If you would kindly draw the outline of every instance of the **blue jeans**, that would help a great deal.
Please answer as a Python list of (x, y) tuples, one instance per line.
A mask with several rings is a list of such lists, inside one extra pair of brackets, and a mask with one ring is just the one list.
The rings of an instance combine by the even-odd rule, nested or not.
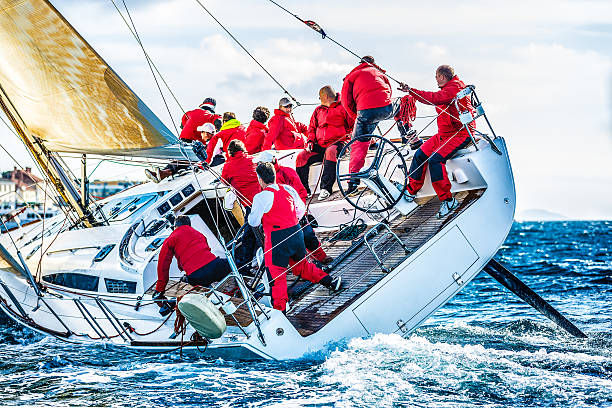
[(401, 99), (397, 99), (396, 101), (388, 105), (382, 107), (360, 110), (358, 110), (352, 137), (354, 139), (359, 136), (369, 134), (373, 134), (379, 122), (385, 120), (393, 118), (398, 111), (400, 106), (399, 101)]

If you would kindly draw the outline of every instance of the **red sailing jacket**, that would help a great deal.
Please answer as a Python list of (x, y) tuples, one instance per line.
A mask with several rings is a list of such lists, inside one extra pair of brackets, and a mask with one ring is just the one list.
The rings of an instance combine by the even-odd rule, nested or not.
[(265, 136), (268, 131), (268, 127), (264, 124), (258, 121), (252, 120), (249, 125), (246, 131), (246, 149), (249, 154), (254, 154), (262, 151), (262, 149), (264, 142)]
[(185, 113), (182, 118), (182, 129), (180, 135), (180, 139), (196, 140), (202, 142), (201, 133), (196, 128), (206, 123), (213, 123), (217, 120), (221, 120), (221, 116), (212, 113), (204, 109), (199, 108)]
[(368, 63), (362, 63), (351, 71), (344, 79), (341, 95), (341, 101), (342, 105), (352, 117), (356, 117), (357, 111), (367, 109), (377, 108), (386, 106), (391, 103), (392, 88), (388, 79), (380, 70)]
[(323, 105), (318, 106), (312, 114), (308, 130), (308, 141), (325, 148), (337, 142), (349, 140), (354, 124), (354, 120), (346, 111), (338, 100), (327, 107)]
[(195, 271), (213, 261), (216, 257), (211, 251), (205, 236), (190, 226), (185, 225), (177, 228), (164, 241), (159, 254), (158, 264), (157, 268), (158, 278), (156, 286), (156, 291), (160, 292), (164, 291), (169, 279), (169, 270), (173, 257), (176, 257), (179, 269), (184, 270), (188, 276)]
[[(416, 100), (422, 103), (436, 106), (437, 117), (438, 135), (442, 138), (451, 137), (462, 129), (463, 125), (458, 118), (458, 113), (453, 100), (459, 91), (465, 88), (465, 84), (455, 75), (452, 79), (443, 86), (439, 91), (435, 92), (422, 91), (412, 88), (411, 91)], [(471, 113), (473, 109), (469, 96), (460, 100), (459, 104), (462, 110), (468, 109)], [(475, 128), (474, 122), (471, 122), (470, 128)]]
[(239, 121), (235, 119), (231, 119), (224, 123), (220, 131), (213, 136), (208, 142), (206, 150), (208, 156), (206, 161), (210, 163), (218, 140), (221, 140), (223, 145), (223, 150), (227, 156), (227, 149), (231, 140), (238, 139), (245, 142), (246, 131), (245, 127), (241, 125)]
[(238, 196), (241, 202), (245, 206), (251, 206), (254, 196), (261, 191), (261, 190), (255, 170), (255, 166), (251, 156), (239, 151), (233, 156), (229, 157), (223, 167), (221, 177), (228, 183), (238, 192)]
[(300, 149), (304, 147), (305, 135), (307, 131), (307, 126), (294, 120), (292, 116), (278, 109), (274, 109), (274, 116), (268, 121), (269, 130), (267, 134), (263, 145), (262, 150), (269, 150), (274, 143), (276, 149), (279, 150)]
[(283, 184), (288, 185), (294, 188), (298, 193), (305, 205), (307, 201), (308, 194), (299, 177), (297, 173), (294, 169), (285, 166), (281, 166), (277, 163), (275, 164), (276, 176), (276, 180), (277, 184)]

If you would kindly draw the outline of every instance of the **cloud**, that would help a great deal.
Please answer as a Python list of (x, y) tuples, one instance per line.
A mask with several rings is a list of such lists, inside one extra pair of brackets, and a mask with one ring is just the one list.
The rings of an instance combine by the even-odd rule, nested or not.
[[(576, 217), (583, 216), (612, 218), (612, 190), (602, 187), (612, 185), (612, 175), (607, 164), (612, 154), (612, 49), (609, 40), (612, 3), (608, 1), (534, 1), (499, 2), (493, 7), (483, 0), (467, 3), (441, 0), (434, 3), (374, 2), (364, 0), (303, 2), (284, 0), (283, 4), (303, 18), (317, 20), (333, 38), (359, 53), (371, 53), (393, 76), (418, 88), (434, 90), (433, 70), (441, 63), (451, 63), (465, 82), (474, 83), (496, 131), (507, 138), (516, 179), (519, 208), (542, 208)], [(219, 110), (234, 110), (242, 121), (248, 121), (253, 107), (262, 104), (273, 108), (283, 92), (216, 24), (193, 0), (129, 0), (130, 11), (147, 49), (184, 107), (189, 110), (207, 96), (216, 96)], [(345, 75), (357, 63), (355, 58), (267, 2), (206, 0), (205, 4), (284, 86), (302, 102), (316, 102), (318, 88), (327, 83), (339, 88)], [(139, 47), (110, 3), (105, 1), (57, 1), (56, 5), (119, 74), (168, 125), (168, 116)], [(313, 108), (303, 107), (296, 110), (297, 119), (306, 122)], [(179, 119), (181, 111), (172, 103), (172, 117)], [(419, 104), (419, 115), (432, 112)]]

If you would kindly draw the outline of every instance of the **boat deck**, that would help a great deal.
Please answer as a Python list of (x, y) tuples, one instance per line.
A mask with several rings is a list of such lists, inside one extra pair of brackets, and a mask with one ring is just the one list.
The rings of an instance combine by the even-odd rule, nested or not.
[[(338, 241), (331, 243), (325, 241), (332, 233), (318, 235), (326, 252), (334, 258), (341, 257), (330, 273), (333, 276), (341, 276), (344, 283), (343, 290), (334, 294), (324, 287), (306, 282), (298, 282), (290, 292), (291, 301), (287, 317), (304, 337), (319, 330), (340, 313), (356, 301), (359, 297), (383, 278), (387, 274), (377, 262), (373, 254), (363, 241), (363, 234), (356, 241)], [(460, 207), (449, 216), (443, 219), (437, 219), (436, 214), (441, 203), (435, 196), (424, 203), (407, 216), (398, 218), (390, 223), (390, 228), (408, 248), (408, 254), (396, 239), (390, 236), (383, 237), (374, 248), (381, 258), (385, 267), (391, 270), (402, 262), (413, 252), (423, 245), (449, 222), (467, 208), (483, 194), (484, 189), (461, 192), (455, 196), (460, 203)], [(298, 279), (290, 275), (287, 282), (290, 286)], [(374, 242), (377, 237), (373, 237), (370, 242)]]
[[(364, 244), (363, 235), (376, 226), (371, 226), (354, 240), (329, 242), (329, 238), (334, 235), (335, 231), (319, 233), (318, 236), (326, 252), (335, 259), (330, 275), (341, 276), (343, 281), (343, 289), (336, 294), (323, 287), (301, 280), (289, 273), (287, 277), (290, 301), (287, 317), (302, 336), (307, 336), (318, 331), (359, 298), (369, 289), (381, 280), (387, 274), (378, 263), (370, 249)], [(478, 189), (458, 193), (455, 197), (460, 203), (460, 207), (449, 216), (443, 219), (437, 219), (436, 214), (441, 203), (435, 196), (420, 199), (419, 206), (408, 216), (400, 216), (389, 224), (390, 229), (397, 235), (408, 251), (392, 236), (383, 237), (377, 242), (377, 234), (370, 238), (370, 242), (388, 270), (392, 270), (437, 233), (449, 222), (460, 214), (480, 197), (486, 189)], [(248, 326), (252, 321), (247, 307), (243, 303), (233, 315), (225, 315), (227, 326)], [(170, 281), (165, 295), (169, 297), (179, 297), (190, 291), (203, 293), (207, 288), (194, 288), (186, 282)], [(232, 277), (221, 289), (231, 295), (237, 287)], [(241, 298), (231, 297), (232, 302), (237, 306), (243, 302)], [(154, 285), (146, 292), (152, 294), (154, 290)]]

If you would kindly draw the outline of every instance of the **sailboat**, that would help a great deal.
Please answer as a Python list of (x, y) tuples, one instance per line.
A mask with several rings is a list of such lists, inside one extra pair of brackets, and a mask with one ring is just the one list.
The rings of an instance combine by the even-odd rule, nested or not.
[[(159, 308), (169, 305), (153, 298), (159, 248), (172, 229), (169, 215), (189, 215), (193, 227), (205, 235), (215, 255), (232, 259), (240, 229), (240, 219), (222, 203), (229, 189), (219, 178), (221, 167), (198, 167), (198, 158), (155, 115), (47, 0), (0, 0), (0, 105), (22, 142), (34, 157), (39, 170), (54, 188), (61, 215), (0, 235), (0, 308), (15, 321), (34, 330), (72, 343), (101, 343), (148, 351), (199, 350), (213, 357), (240, 359), (293, 359), (316, 353), (341, 340), (381, 333), (410, 334), (471, 281), (483, 268), (507, 283), (512, 279), (493, 259), (513, 224), (516, 197), (513, 176), (505, 140), (494, 133), (474, 135), (471, 145), (457, 153), (447, 164), (453, 193), (461, 205), (449, 215), (441, 219), (435, 216), (440, 205), (428, 179), (414, 202), (407, 202), (401, 193), (413, 153), (406, 144), (375, 135), (379, 147), (369, 152), (359, 197), (345, 197), (348, 152), (338, 162), (338, 189), (325, 201), (312, 200), (308, 209), (318, 222), (317, 233), (327, 253), (335, 258), (328, 270), (332, 276), (342, 276), (344, 290), (333, 292), (289, 275), (290, 305), (286, 315), (272, 308), (262, 255), (255, 256), (247, 274), (237, 270), (210, 288), (194, 288), (181, 280), (183, 274), (173, 262), (166, 297), (175, 299), (191, 293), (206, 297), (226, 321), (218, 338), (199, 337), (193, 323), (176, 325), (175, 309), (162, 317)], [(141, 184), (102, 200), (92, 200), (87, 193), (85, 170), (80, 180), (66, 170), (61, 155), (65, 153), (92, 156), (145, 158), (186, 163), (190, 169), (158, 182)], [(280, 164), (294, 167), (298, 150), (276, 152)], [(476, 113), (465, 124), (486, 116), (480, 102)], [(317, 170), (311, 172), (311, 191), (317, 192)], [(464, 96), (475, 98), (475, 87), (467, 87)]]

